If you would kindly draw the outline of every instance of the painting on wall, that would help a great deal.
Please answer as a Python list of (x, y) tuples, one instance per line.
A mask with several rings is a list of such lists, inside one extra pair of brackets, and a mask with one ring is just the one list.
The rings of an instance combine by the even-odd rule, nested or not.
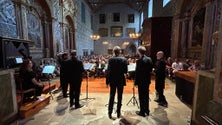
[(192, 39), (191, 46), (194, 47), (201, 47), (202, 45), (203, 36), (204, 26), (205, 12), (205, 8), (201, 8), (195, 15), (193, 19), (192, 35)]
[(27, 15), (28, 31), (28, 37), (30, 41), (31, 41), (30, 46), (36, 48), (41, 48), (41, 40), (40, 25), (40, 21), (34, 14), (30, 13), (28, 14)]

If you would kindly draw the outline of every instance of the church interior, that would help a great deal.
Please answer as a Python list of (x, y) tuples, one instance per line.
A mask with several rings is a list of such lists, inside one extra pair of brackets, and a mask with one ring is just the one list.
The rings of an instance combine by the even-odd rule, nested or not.
[[(222, 125), (222, 68), (222, 1), (220, 0), (0, 0), (0, 94), (0, 125), (40, 125), (55, 125), (137, 125)], [(111, 119), (107, 116), (108, 109), (107, 105), (109, 96), (109, 88), (106, 87), (106, 75), (107, 63), (109, 59), (113, 54), (113, 48), (118, 45), (121, 49), (121, 55), (127, 59), (129, 65), (135, 63), (138, 57), (137, 49), (140, 45), (146, 47), (146, 55), (150, 57), (155, 64), (156, 60), (156, 53), (163, 50), (166, 62), (166, 74), (164, 94), (168, 103), (167, 107), (159, 105), (154, 101), (156, 95), (155, 90), (155, 74), (152, 74), (149, 92), (149, 101), (150, 115), (145, 117), (138, 116), (134, 113), (139, 109), (138, 102), (138, 91), (134, 84), (132, 72), (128, 72), (126, 78), (127, 85), (125, 86), (123, 94), (122, 115), (120, 118)], [(89, 63), (94, 65), (87, 69), (87, 74), (83, 74), (83, 79), (81, 87), (80, 103), (84, 106), (74, 110), (69, 110), (69, 98), (63, 97), (60, 87), (60, 70), (59, 59), (61, 55), (68, 54), (73, 50), (76, 50), (77, 58), (83, 62), (84, 66)], [(39, 82), (43, 84), (42, 93), (38, 98), (24, 98), (31, 94), (34, 95), (38, 93), (35, 89), (23, 90), (24, 80), (19, 75), (19, 69), (25, 61), (25, 59), (29, 59), (35, 67), (33, 69)], [(45, 71), (45, 67), (53, 65), (53, 71)], [(178, 64), (178, 69), (172, 65), (175, 63)], [(99, 67), (95, 67), (100, 63)]]

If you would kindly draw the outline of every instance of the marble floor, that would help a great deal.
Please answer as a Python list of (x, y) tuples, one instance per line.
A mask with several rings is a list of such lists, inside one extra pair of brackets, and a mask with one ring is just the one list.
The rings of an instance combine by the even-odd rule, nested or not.
[[(53, 94), (54, 99), (50, 100), (50, 104), (33, 116), (25, 119), (15, 121), (12, 125), (24, 125), (22, 124), (29, 125), (189, 125), (191, 114), (191, 108), (183, 103), (176, 97), (175, 92), (175, 83), (172, 82), (166, 78), (166, 82), (170, 84), (168, 89), (165, 90), (165, 95), (168, 102), (168, 106), (167, 108), (160, 106), (154, 101), (153, 101), (155, 97), (155, 93), (150, 93), (150, 116), (143, 117), (136, 115), (135, 111), (139, 111), (138, 110), (137, 104), (130, 100), (134, 96), (131, 94), (123, 94), (122, 108), (121, 112), (122, 114), (121, 118), (117, 118), (115, 111), (112, 115), (115, 119), (109, 119), (107, 113), (107, 105), (109, 97), (109, 93), (89, 93), (87, 98), (96, 98), (94, 99), (84, 99), (87, 97), (86, 93), (81, 93), (81, 102), (84, 106), (80, 109), (70, 110), (69, 107), (69, 99), (67, 98), (60, 99), (57, 97), (61, 96), (61, 92)], [(138, 96), (139, 95), (135, 94), (136, 100), (138, 103)], [(116, 105), (113, 106), (116, 108)]]

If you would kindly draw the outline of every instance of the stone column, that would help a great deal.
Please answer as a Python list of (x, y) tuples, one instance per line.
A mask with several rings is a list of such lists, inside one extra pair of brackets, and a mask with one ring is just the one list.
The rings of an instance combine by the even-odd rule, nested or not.
[(205, 68), (207, 69), (211, 69), (215, 67), (216, 55), (216, 48), (217, 48), (216, 44), (214, 44), (212, 40), (212, 35), (214, 31), (215, 33), (216, 22), (215, 20), (217, 17), (216, 9), (217, 7), (215, 3), (216, 2), (207, 4), (205, 14), (205, 22), (204, 26), (203, 41), (202, 50), (201, 61), (204, 62), (205, 62)]
[(171, 57), (177, 57), (178, 55), (177, 54), (179, 47), (179, 41), (180, 43), (179, 38), (180, 35), (179, 34), (179, 29), (180, 27), (179, 26), (180, 22), (179, 15), (177, 15), (173, 17), (172, 22), (172, 33), (171, 40), (172, 38), (171, 45)]
[[(217, 59), (216, 66), (215, 70), (216, 68), (216, 76), (214, 90), (214, 100), (215, 100), (221, 104), (222, 104), (222, 48), (221, 50), (222, 46), (222, 19), (220, 16), (220, 20), (219, 31), (217, 45), (218, 46), (217, 49), (217, 53), (216, 57)], [(220, 8), (219, 12), (222, 13), (222, 9)], [(220, 5), (221, 8), (222, 4), (222, 3), (217, 4)]]
[(27, 14), (27, 9), (25, 5), (24, 6), (24, 2), (20, 1), (13, 2), (15, 3), (15, 10), (17, 22), (17, 33), (20, 39), (23, 39), (28, 40), (28, 32), (27, 21), (27, 17), (26, 12)]

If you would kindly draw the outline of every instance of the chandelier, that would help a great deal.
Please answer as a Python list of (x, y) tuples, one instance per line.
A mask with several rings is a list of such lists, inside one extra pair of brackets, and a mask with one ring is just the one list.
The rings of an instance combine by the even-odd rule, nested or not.
[(137, 39), (142, 35), (140, 33), (131, 33), (130, 32), (129, 37), (133, 39)]
[(99, 38), (100, 40), (100, 36), (95, 34), (93, 35), (90, 36), (90, 37), (93, 41), (97, 41)]

